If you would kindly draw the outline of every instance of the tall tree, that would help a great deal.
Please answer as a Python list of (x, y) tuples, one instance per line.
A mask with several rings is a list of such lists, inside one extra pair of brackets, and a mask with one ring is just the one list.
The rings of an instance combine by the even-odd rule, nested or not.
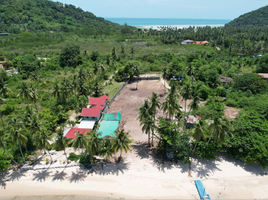
[(57, 135), (55, 139), (54, 147), (56, 148), (64, 151), (64, 155), (66, 156), (66, 163), (68, 163), (68, 160), (67, 155), (65, 150), (68, 145), (68, 143), (67, 138), (63, 136), (64, 126), (65, 125), (61, 125), (59, 129), (57, 131)]
[[(160, 109), (161, 105), (161, 103), (160, 102), (157, 94), (153, 92), (151, 96), (149, 97), (150, 101), (150, 106), (151, 104), (150, 109), (152, 110), (154, 121), (155, 122), (156, 115), (157, 109), (157, 108)], [(152, 129), (152, 145), (153, 145), (154, 129)]]
[(130, 135), (129, 132), (125, 132), (123, 128), (122, 130), (118, 130), (115, 134), (116, 135), (115, 138), (112, 139), (112, 148), (114, 152), (116, 152), (120, 151), (120, 155), (119, 160), (120, 161), (122, 157), (122, 153), (124, 150), (127, 154), (127, 151), (131, 150), (131, 148), (130, 144), (134, 142), (134, 140), (132, 140)]
[(34, 140), (34, 144), (38, 149), (43, 150), (47, 150), (47, 151), (50, 157), (51, 161), (52, 164), (53, 162), (53, 160), (51, 155), (49, 151), (48, 150), (50, 147), (49, 139), (50, 141), (51, 139), (50, 135), (49, 137), (49, 133), (48, 131), (45, 127), (42, 127), (41, 126), (40, 131), (35, 132), (34, 137), (33, 135)]
[(11, 118), (9, 122), (9, 136), (14, 145), (18, 145), (20, 150), (21, 156), (22, 154), (23, 161), (25, 164), (25, 159), (24, 155), (22, 151), (22, 146), (26, 146), (28, 140), (25, 134), (26, 132), (24, 128), (23, 122), (16, 118)]
[(76, 138), (74, 139), (72, 139), (72, 148), (73, 146), (75, 150), (79, 148), (83, 149), (82, 150), (82, 156), (84, 156), (84, 148), (87, 148), (88, 143), (88, 139), (90, 139), (82, 133), (76, 132), (75, 135)]

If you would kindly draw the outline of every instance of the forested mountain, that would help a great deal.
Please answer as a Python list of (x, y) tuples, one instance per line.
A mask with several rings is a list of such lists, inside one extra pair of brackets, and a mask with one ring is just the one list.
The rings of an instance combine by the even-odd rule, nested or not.
[(268, 6), (267, 6), (260, 8), (256, 10), (250, 12), (242, 15), (230, 22), (231, 23), (226, 24), (226, 26), (244, 26), (248, 25), (261, 26), (268, 25)]
[(120, 29), (120, 25), (113, 23), (102, 18), (96, 16), (90, 12), (85, 12), (80, 8), (76, 8), (75, 6), (52, 1), (48, 0), (0, 0), (0, 32), (18, 33), (27, 31), (31, 32), (54, 31), (61, 31), (66, 32), (81, 31), (86, 34), (92, 34), (96, 33), (101, 34), (109, 34), (114, 31)]

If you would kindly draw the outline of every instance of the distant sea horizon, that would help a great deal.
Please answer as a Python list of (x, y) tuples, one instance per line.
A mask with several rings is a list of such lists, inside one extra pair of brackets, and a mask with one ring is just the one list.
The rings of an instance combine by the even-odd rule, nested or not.
[(157, 27), (164, 26), (168, 26), (182, 28), (186, 28), (192, 26), (198, 26), (202, 27), (206, 26), (217, 27), (223, 26), (227, 23), (228, 23), (233, 20), (225, 19), (192, 19), (172, 18), (111, 18), (107, 17), (106, 20), (117, 23), (121, 25), (127, 24), (138, 28), (150, 28), (157, 29)]

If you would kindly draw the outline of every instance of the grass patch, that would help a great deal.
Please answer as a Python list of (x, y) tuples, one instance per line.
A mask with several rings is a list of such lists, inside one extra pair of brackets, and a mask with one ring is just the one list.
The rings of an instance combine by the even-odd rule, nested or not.
[(104, 90), (105, 94), (111, 98), (115, 95), (124, 84), (126, 82), (118, 82), (112, 81), (112, 84), (109, 84), (109, 82), (107, 82), (107, 86), (105, 86), (103, 92)]

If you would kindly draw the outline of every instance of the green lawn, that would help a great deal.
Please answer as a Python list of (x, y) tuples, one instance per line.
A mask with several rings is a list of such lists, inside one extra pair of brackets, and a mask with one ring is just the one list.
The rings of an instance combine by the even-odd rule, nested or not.
[(112, 81), (112, 85), (111, 83), (110, 85), (108, 81), (107, 86), (105, 86), (103, 90), (107, 96), (109, 96), (111, 98), (116, 94), (119, 89), (123, 86), (125, 82), (118, 82)]

